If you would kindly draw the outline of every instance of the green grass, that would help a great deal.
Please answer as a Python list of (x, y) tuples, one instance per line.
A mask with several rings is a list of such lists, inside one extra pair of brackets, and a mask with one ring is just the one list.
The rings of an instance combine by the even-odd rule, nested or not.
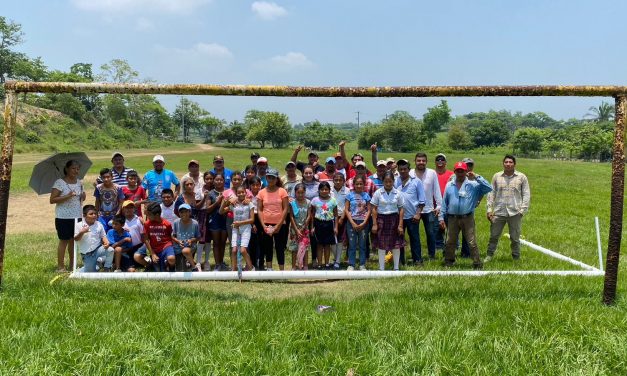
[[(83, 281), (67, 279), (53, 283), (55, 235), (9, 235), (7, 239), (3, 290), (0, 296), (0, 374), (346, 374), (350, 368), (358, 374), (603, 374), (613, 375), (627, 373), (627, 307), (624, 263), (620, 268), (617, 305), (609, 308), (601, 304), (603, 277), (490, 276), (486, 277), (418, 277), (382, 280), (322, 282), (211, 282)], [(519, 169), (528, 175), (532, 189), (531, 209), (522, 226), (525, 239), (595, 266), (597, 262), (593, 216), (601, 217), (602, 241), (606, 244), (609, 213), (610, 165), (603, 164), (519, 159)], [(506, 237), (502, 239), (494, 262), (485, 265), (488, 270), (514, 269), (577, 270), (573, 265), (542, 255), (523, 246), (521, 264), (512, 264)], [(165, 154), (169, 167), (183, 173), (190, 157), (200, 160), (202, 169), (209, 166), (214, 153)], [(489, 179), (501, 164), (501, 156), (479, 155), (475, 159), (478, 172)], [(487, 246), (488, 228), (483, 203), (477, 211), (478, 241), (483, 255)], [(243, 166), (248, 160), (249, 150), (221, 149), (228, 166)], [(262, 152), (276, 167), (289, 158), (288, 149)], [(150, 167), (150, 157), (128, 158), (128, 165), (142, 170)], [(314, 310), (318, 304), (333, 305), (336, 311), (321, 315)], [(469, 262), (461, 261), (458, 270), (470, 270)], [(426, 270), (441, 269), (437, 263), (428, 263)], [(449, 155), (449, 161), (461, 159), (462, 155)], [(107, 166), (107, 159), (95, 163)]]

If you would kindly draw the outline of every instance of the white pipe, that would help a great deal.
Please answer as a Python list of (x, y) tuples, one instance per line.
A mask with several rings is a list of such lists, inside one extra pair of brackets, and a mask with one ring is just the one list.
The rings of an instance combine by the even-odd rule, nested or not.
[[(72, 271), (75, 272), (76, 272), (77, 268), (77, 258), (78, 254), (77, 250), (78, 248), (76, 242), (76, 240), (74, 240), (73, 243), (73, 256), (74, 254), (73, 260)], [(76, 228), (76, 224), (78, 223), (77, 219), (75, 217), (74, 224), (74, 228)]]
[[(540, 252), (550, 256), (570, 263), (590, 271), (601, 271), (594, 267), (577, 260), (571, 258), (561, 254), (545, 248), (530, 242), (522, 239), (520, 239), (520, 243)], [(506, 237), (509, 237), (509, 234), (505, 234)]]
[(599, 261), (599, 270), (604, 271), (603, 266), (602, 247), (600, 235), (600, 230), (598, 217), (595, 217), (596, 234), (597, 240), (598, 249)]
[[(246, 271), (242, 273), (242, 280), (302, 280), (311, 279), (338, 280), (361, 279), (391, 278), (409, 276), (471, 276), (475, 277), (493, 275), (536, 275), (559, 276), (601, 276), (605, 274), (599, 270), (589, 271), (545, 271), (539, 270), (523, 271), (509, 270), (503, 271), (493, 270), (467, 271), (457, 270), (435, 271), (316, 271)], [(75, 272), (71, 274), (69, 278), (100, 280), (207, 280), (239, 280), (238, 272), (150, 272), (95, 273)]]

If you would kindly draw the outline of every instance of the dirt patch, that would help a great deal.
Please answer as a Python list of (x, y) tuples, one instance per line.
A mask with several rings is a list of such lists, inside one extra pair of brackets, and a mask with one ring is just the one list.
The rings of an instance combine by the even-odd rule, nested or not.
[(54, 223), (55, 213), (55, 205), (49, 204), (49, 195), (45, 195), (39, 196), (34, 193), (24, 193), (20, 194), (10, 194), (7, 221), (7, 234), (38, 233), (45, 233), (56, 234)]

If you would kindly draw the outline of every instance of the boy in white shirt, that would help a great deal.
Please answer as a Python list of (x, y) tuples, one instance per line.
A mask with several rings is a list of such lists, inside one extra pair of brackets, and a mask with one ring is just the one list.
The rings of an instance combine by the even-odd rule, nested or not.
[(78, 248), (84, 263), (84, 272), (97, 272), (96, 266), (99, 262), (104, 263), (104, 271), (110, 272), (113, 263), (114, 251), (110, 246), (103, 225), (97, 220), (98, 214), (96, 207), (93, 205), (85, 205), (83, 208), (83, 221), (75, 224), (74, 239), (77, 243)]

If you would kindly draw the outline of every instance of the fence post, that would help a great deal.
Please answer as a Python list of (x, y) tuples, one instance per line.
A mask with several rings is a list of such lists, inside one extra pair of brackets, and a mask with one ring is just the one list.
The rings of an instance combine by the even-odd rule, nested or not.
[(17, 92), (8, 89), (5, 93), (4, 123), (2, 149), (0, 163), (0, 289), (2, 286), (2, 280), (3, 276), (6, 230), (12, 167), (16, 121), (17, 101)]
[(623, 95), (615, 96), (615, 126), (612, 163), (610, 220), (608, 246), (606, 260), (606, 265), (603, 296), (603, 303), (607, 305), (612, 305), (615, 303), (622, 229), (623, 204), (624, 200), (623, 196), (624, 190), (625, 168), (624, 134), (625, 132), (625, 113), (627, 98)]

